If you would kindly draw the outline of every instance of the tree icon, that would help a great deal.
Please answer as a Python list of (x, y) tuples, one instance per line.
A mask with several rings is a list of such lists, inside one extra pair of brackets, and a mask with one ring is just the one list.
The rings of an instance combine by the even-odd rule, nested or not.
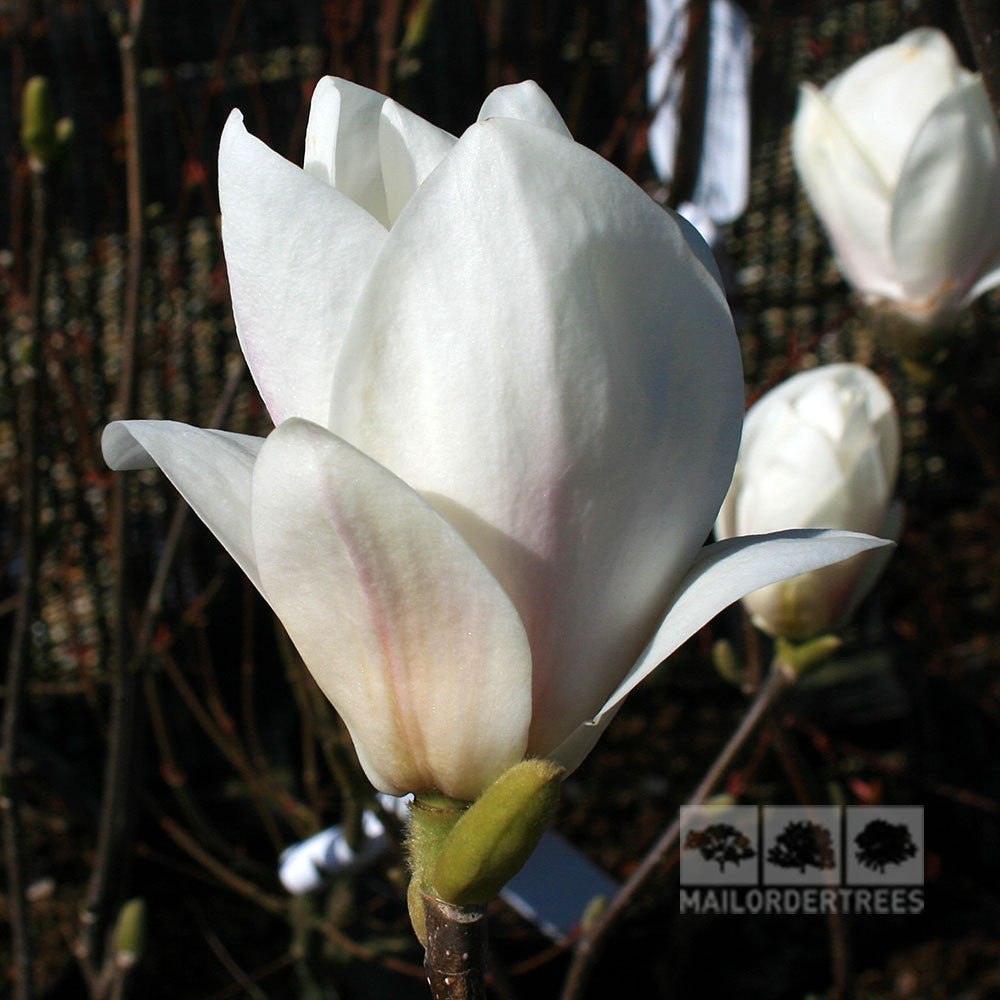
[(905, 823), (894, 824), (882, 819), (874, 819), (869, 822), (854, 839), (857, 847), (856, 856), (859, 863), (865, 867), (883, 874), (887, 865), (900, 865), (906, 860), (917, 855), (918, 849)]
[(738, 865), (747, 859), (754, 857), (756, 853), (749, 838), (734, 826), (726, 823), (714, 823), (701, 830), (693, 830), (689, 832), (683, 846), (685, 850), (697, 850), (706, 861), (713, 861), (718, 864), (720, 872), (724, 872), (726, 864)]
[(797, 868), (803, 875), (808, 867), (824, 870), (836, 868), (836, 854), (830, 830), (822, 824), (805, 820), (789, 822), (777, 837), (767, 856), (767, 860), (770, 864), (783, 868)]

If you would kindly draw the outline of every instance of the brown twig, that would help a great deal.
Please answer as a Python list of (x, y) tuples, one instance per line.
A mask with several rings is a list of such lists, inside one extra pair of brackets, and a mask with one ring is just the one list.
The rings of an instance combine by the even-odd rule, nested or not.
[(288, 904), (287, 899), (268, 893), (249, 880), (237, 874), (203, 848), (199, 843), (174, 821), (161, 815), (159, 819), (161, 827), (171, 840), (217, 880), (221, 884), (256, 904), (260, 908), (276, 916), (287, 918)]
[(173, 658), (166, 650), (160, 650), (160, 657), (167, 674), (199, 727), (222, 754), (246, 784), (253, 804), (264, 829), (275, 847), (280, 848), (285, 841), (270, 811), (275, 808), (275, 797), (265, 794), (266, 776), (258, 775), (244, 754), (242, 746), (228, 734), (219, 728)]
[(995, 0), (959, 0), (959, 5), (969, 39), (976, 57), (978, 67), (995, 113), (1000, 123), (1000, 13)]
[(28, 918), (23, 859), (23, 833), (20, 815), (18, 761), (20, 746), (21, 714), (25, 699), (30, 661), (31, 622), (37, 600), (38, 540), (38, 378), (43, 362), (41, 349), (41, 305), (46, 239), (47, 190), (44, 172), (36, 169), (32, 177), (32, 208), (28, 311), (29, 333), (26, 374), (19, 393), (18, 416), (21, 453), (21, 511), (20, 574), (6, 680), (0, 767), (0, 810), (3, 822), (8, 909), (12, 933), (15, 970), (14, 998), (26, 1000), (32, 995), (32, 944)]
[[(599, 954), (601, 945), (614, 924), (627, 910), (639, 892), (654, 875), (675, 847), (680, 834), (680, 821), (678, 817), (653, 846), (598, 920), (577, 941), (560, 1000), (579, 1000), (591, 969)], [(698, 805), (706, 800), (748, 740), (768, 714), (775, 703), (794, 680), (793, 673), (778, 661), (774, 665), (740, 723), (704, 776), (689, 801), (689, 805)]]
[(433, 1000), (485, 1000), (486, 918), (483, 909), (456, 907), (423, 893), (426, 938), (425, 969)]
[[(816, 785), (804, 763), (797, 747), (787, 736), (783, 725), (772, 719), (767, 724), (768, 736), (785, 773), (801, 805), (806, 807), (820, 801), (820, 793), (809, 785)], [(845, 924), (845, 916), (835, 908), (827, 915), (832, 980), (830, 997), (840, 1000), (849, 995), (850, 983), (851, 951)]]
[[(138, 676), (127, 655), (127, 611), (128, 597), (125, 528), (127, 502), (125, 477), (116, 477), (112, 491), (110, 537), (114, 573), (110, 662), (111, 689), (110, 728), (106, 754), (102, 802), (96, 850), (96, 860), (86, 897), (79, 952), (84, 971), (92, 985), (100, 981), (103, 939), (109, 922), (113, 895), (122, 887), (132, 815), (132, 772), (135, 740)], [(144, 12), (144, 0), (130, 0), (119, 41), (126, 142), (126, 172), (128, 239), (122, 331), (122, 360), (117, 399), (118, 415), (125, 416), (131, 411), (135, 388), (135, 366), (145, 234), (139, 76), (137, 48)]]

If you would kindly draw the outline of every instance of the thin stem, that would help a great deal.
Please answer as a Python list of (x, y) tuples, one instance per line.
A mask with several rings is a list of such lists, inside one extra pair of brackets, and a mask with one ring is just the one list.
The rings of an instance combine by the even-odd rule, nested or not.
[[(816, 784), (811, 778), (798, 750), (781, 725), (773, 719), (767, 723), (767, 730), (772, 746), (780, 761), (783, 769), (801, 805), (806, 807), (820, 800), (818, 790), (808, 787)], [(832, 982), (831, 996), (837, 1000), (848, 996), (849, 990), (851, 956), (844, 915), (834, 908), (827, 916)]]
[(20, 390), (18, 404), (19, 433), (21, 448), (21, 567), (6, 681), (0, 766), (0, 808), (2, 812), (9, 915), (12, 932), (16, 977), (13, 987), (15, 1000), (28, 1000), (32, 993), (32, 945), (28, 919), (23, 859), (23, 835), (19, 804), (18, 758), (20, 746), (21, 714), (26, 695), (30, 658), (30, 626), (36, 603), (38, 508), (38, 377), (42, 363), (41, 340), (41, 304), (46, 235), (46, 181), (43, 172), (32, 172), (32, 227), (29, 282), (30, 366)]
[(457, 907), (422, 893), (423, 897), (426, 935), (425, 969), (433, 1000), (485, 1000), (486, 918), (483, 909)]
[[(676, 845), (680, 834), (679, 816), (659, 838), (601, 916), (578, 940), (560, 1000), (579, 1000), (591, 968), (596, 961), (605, 938), (614, 924), (630, 906), (639, 892), (655, 874)], [(689, 805), (699, 805), (707, 799), (750, 737), (756, 730), (781, 695), (794, 681), (793, 672), (777, 660), (741, 721), (707, 772), (689, 800)]]
[[(111, 693), (110, 722), (95, 862), (82, 916), (81, 959), (90, 982), (98, 982), (103, 937), (111, 914), (111, 897), (122, 885), (132, 818), (132, 779), (138, 697), (138, 676), (127, 655), (127, 612), (128, 596), (125, 527), (127, 502), (125, 477), (116, 477), (112, 491), (110, 540), (115, 572), (112, 600), (112, 626), (110, 659)], [(135, 391), (135, 348), (140, 318), (140, 295), (145, 237), (139, 77), (137, 46), (144, 10), (143, 0), (130, 0), (127, 24), (119, 40), (126, 142), (126, 173), (128, 236), (122, 335), (122, 361), (117, 400), (119, 416), (129, 415)]]
[(959, 0), (959, 5), (969, 39), (981, 74), (995, 114), (1000, 122), (1000, 13), (995, 0)]

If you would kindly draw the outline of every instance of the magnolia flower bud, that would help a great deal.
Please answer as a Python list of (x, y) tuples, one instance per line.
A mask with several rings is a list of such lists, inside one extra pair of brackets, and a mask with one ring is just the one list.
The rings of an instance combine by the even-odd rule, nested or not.
[(266, 439), (162, 421), (120, 421), (105, 430), (103, 452), (114, 469), (160, 466), (273, 607), (321, 688), (346, 722), (368, 777), (379, 790), (474, 801), (495, 778), (524, 758), (544, 758), (571, 769), (583, 759), (630, 690), (717, 612), (750, 590), (884, 543), (845, 533), (803, 532), (701, 547), (731, 479), (744, 407), (739, 350), (717, 269), (704, 242), (604, 159), (573, 141), (553, 104), (533, 82), (497, 89), (486, 99), (477, 122), (456, 139), (382, 96), (346, 81), (324, 78), (314, 92), (301, 170), (252, 137), (234, 111), (221, 138), (219, 173), (223, 240), (240, 344), (275, 427)]
[[(835, 364), (800, 373), (766, 394), (748, 411), (734, 477), (714, 528), (718, 538), (797, 527), (842, 528), (894, 537), (898, 533), (900, 509), (891, 505), (900, 456), (900, 433), (893, 400), (881, 381), (864, 366), (853, 364)], [(880, 550), (780, 582), (747, 595), (743, 600), (756, 625), (769, 634), (800, 642), (825, 632), (846, 619), (874, 583), (886, 560)]]
[(820, 89), (804, 83), (792, 133), (792, 150), (796, 168), (812, 204), (826, 228), (845, 277), (867, 301), (887, 305), (914, 323), (926, 327), (946, 323), (977, 296), (1000, 283), (1000, 243), (996, 221), (1000, 213), (1000, 133), (981, 78), (960, 66), (949, 40), (937, 30), (919, 29), (868, 55)]

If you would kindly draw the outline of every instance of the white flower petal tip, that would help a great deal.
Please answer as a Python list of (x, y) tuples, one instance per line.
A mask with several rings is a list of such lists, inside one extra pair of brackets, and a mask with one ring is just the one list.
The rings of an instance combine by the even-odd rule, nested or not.
[(434, 126), (391, 100), (386, 100), (382, 106), (378, 137), (389, 221), (394, 224), (408, 201), (445, 156), (450, 152), (457, 140), (454, 136)]
[(325, 422), (330, 406), (330, 388), (340, 346), (365, 275), (385, 238), (385, 229), (348, 197), (283, 159), (247, 131), (238, 112), (230, 114), (220, 147), (219, 174), (222, 234), (238, 335), (249, 367), (274, 423), (295, 416)]
[(921, 328), (945, 326), (975, 297), (1000, 282), (1000, 243), (994, 222), (1000, 209), (1000, 132), (980, 80), (960, 66), (949, 41), (941, 32), (921, 28), (868, 55), (826, 85), (822, 92), (804, 86), (793, 129), (793, 158), (807, 194), (828, 233), (845, 276), (866, 300), (882, 304)]
[(482, 106), (477, 121), (482, 121), (494, 117), (518, 119), (542, 126), (564, 137), (571, 138), (570, 131), (553, 103), (537, 83), (530, 80), (522, 83), (502, 86), (496, 89), (487, 97)]
[(471, 799), (498, 774), (522, 758), (531, 711), (530, 690), (531, 658), (521, 620), (498, 583), (449, 523), (399, 479), (349, 445), (314, 424), (294, 419), (279, 426), (266, 441), (254, 473), (252, 531), (265, 593), (310, 670), (348, 725), (369, 778), (384, 792), (435, 789), (454, 798)]
[(106, 428), (102, 436), (102, 447), (105, 459), (111, 468), (122, 470), (159, 467), (200, 518), (219, 540), (256, 586), (260, 587), (254, 551), (250, 535), (250, 488), (254, 465), (265, 439), (225, 431), (199, 428), (171, 421), (132, 421), (115, 421)]
[(729, 539), (706, 546), (682, 583), (655, 637), (623, 681), (590, 722), (595, 726), (619, 706), (626, 696), (682, 644), (729, 605), (762, 587), (847, 560), (867, 551), (896, 544), (890, 540), (852, 532), (816, 529), (799, 529), (763, 535)]
[(389, 225), (385, 188), (382, 175), (378, 139), (380, 116), (386, 98), (377, 92), (341, 78), (323, 77), (314, 91), (306, 133), (304, 168), (306, 172), (341, 192), (385, 227)]

